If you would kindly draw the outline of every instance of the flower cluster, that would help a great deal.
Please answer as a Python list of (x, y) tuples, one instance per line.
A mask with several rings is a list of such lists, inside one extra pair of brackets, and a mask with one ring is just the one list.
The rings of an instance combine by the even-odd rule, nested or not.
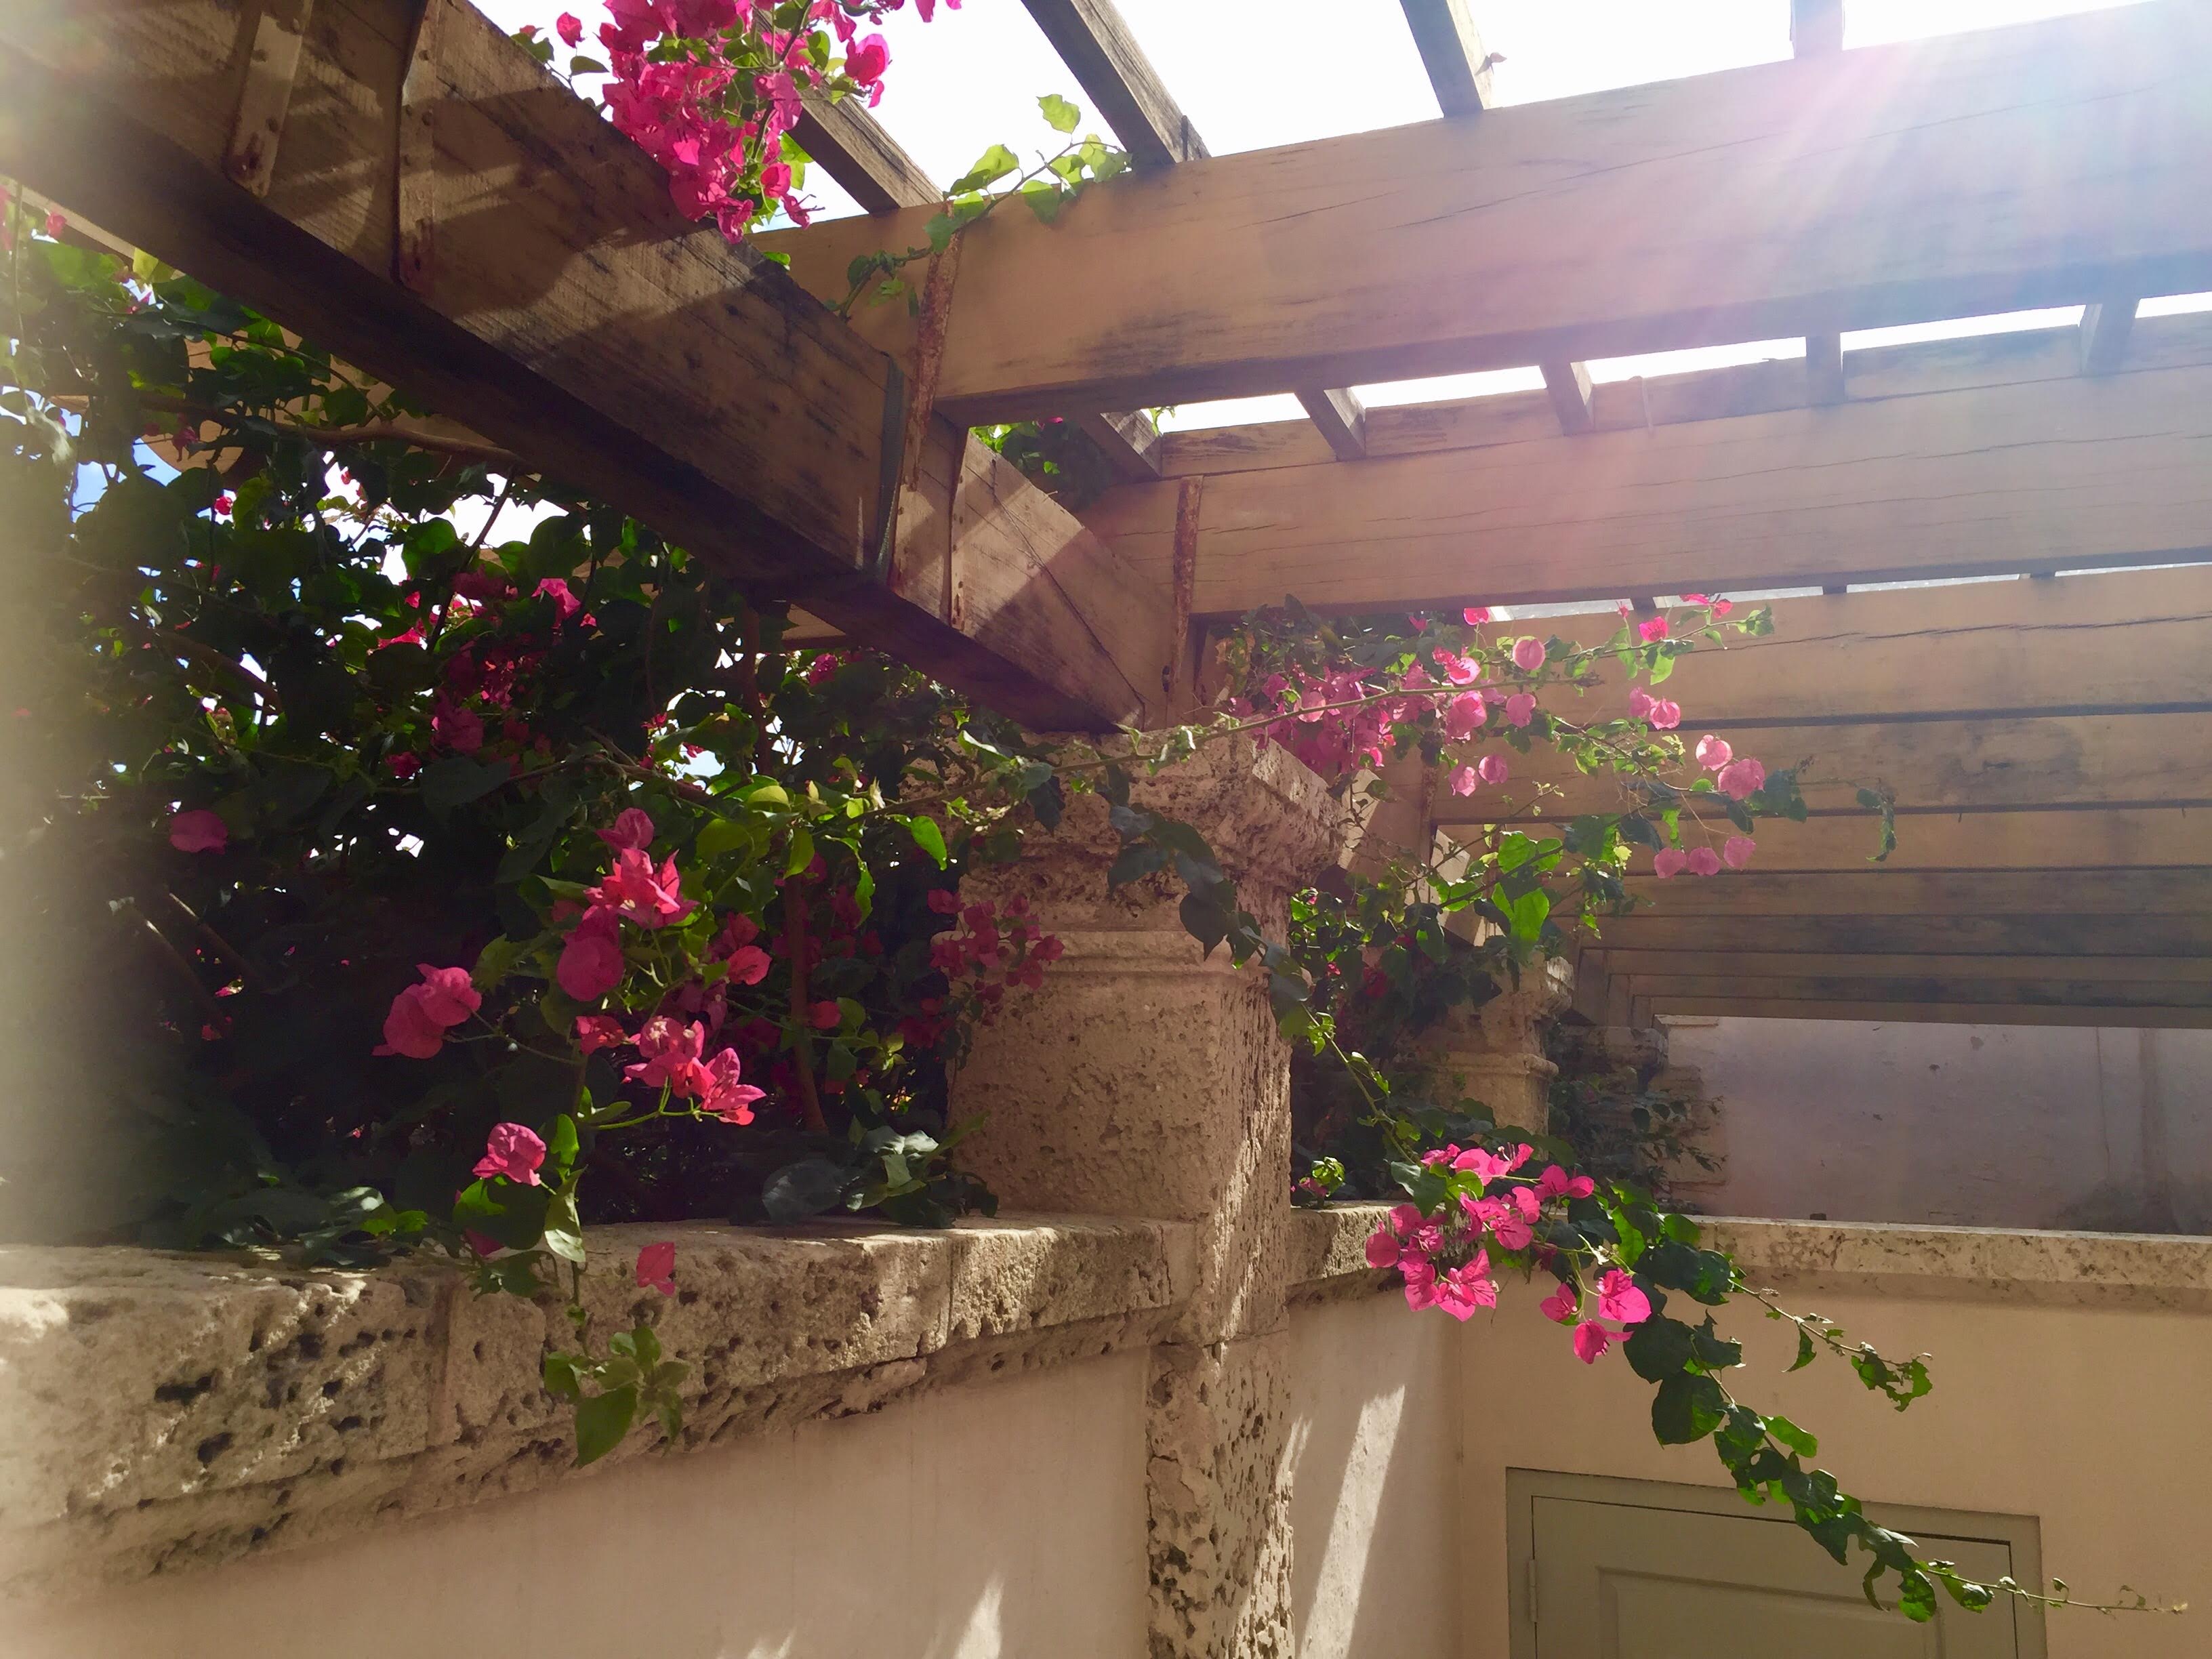
[(1027, 898), (1018, 895), (1001, 906), (988, 899), (962, 906), (955, 891), (940, 889), (931, 891), (927, 902), (933, 912), (949, 920), (931, 941), (929, 963), (948, 984), (946, 997), (908, 1017), (902, 1030), (926, 1046), (933, 1046), (964, 1020), (986, 1021), (995, 1014), (1011, 988), (1033, 988), (1042, 983), (1044, 969), (1065, 953), (1062, 940), (1045, 932), (1030, 913)]

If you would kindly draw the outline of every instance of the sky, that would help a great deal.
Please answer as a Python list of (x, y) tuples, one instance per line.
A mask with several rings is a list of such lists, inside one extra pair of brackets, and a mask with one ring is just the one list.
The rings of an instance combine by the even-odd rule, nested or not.
[[(1397, 0), (1117, 0), (1119, 8), (1172, 94), (1218, 155), (1437, 118), (1439, 112)], [(1504, 60), (1492, 70), (1499, 105), (1530, 102), (1789, 58), (1789, 0), (1469, 0), (1485, 47)], [(877, 118), (930, 174), (949, 180), (997, 142), (1028, 153), (1052, 137), (1036, 113), (1036, 99), (1050, 92), (1085, 101), (1019, 0), (968, 0), (926, 25), (911, 6), (884, 21), (892, 64)], [(1845, 0), (1846, 48), (2135, 4), (2138, 0)], [(1802, 354), (1802, 341), (1772, 341), (1591, 363), (1600, 381)], [(1370, 406), (1534, 389), (1541, 378), (1530, 368), (1355, 389)], [(1170, 428), (1300, 417), (1297, 403), (1286, 395), (1182, 406), (1162, 420)], [(2078, 308), (1844, 337), (1846, 348), (2009, 327), (2060, 325), (2079, 318)], [(575, 5), (591, 32), (603, 16), (598, 0), (476, 0), (502, 25), (548, 24), (563, 3)], [(807, 189), (830, 216), (858, 211), (848, 198), (817, 171)]]

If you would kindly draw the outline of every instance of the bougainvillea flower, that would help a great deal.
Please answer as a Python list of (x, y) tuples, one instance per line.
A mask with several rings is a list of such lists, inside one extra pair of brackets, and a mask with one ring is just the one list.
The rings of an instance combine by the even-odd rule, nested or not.
[(1628, 1273), (1617, 1268), (1607, 1270), (1599, 1286), (1599, 1316), (1632, 1328), (1649, 1319), (1652, 1310), (1648, 1298)]
[(1640, 686), (1632, 689), (1627, 698), (1628, 710), (1632, 718), (1648, 719), (1657, 701), (1646, 690)]
[(738, 947), (728, 957), (728, 978), (733, 983), (748, 986), (759, 984), (766, 977), (773, 961), (765, 951), (757, 946), (748, 945)]
[(609, 1015), (592, 1014), (579, 1017), (574, 1027), (580, 1050), (586, 1054), (605, 1048), (617, 1047), (628, 1042), (628, 1034), (617, 1020)]
[(706, 1034), (704, 1024), (696, 1021), (685, 1024), (662, 1014), (647, 1018), (635, 1040), (642, 1060), (624, 1068), (626, 1079), (649, 1087), (666, 1087), (678, 1096), (688, 1097), (699, 1092), (707, 1078), (701, 1061)]
[(1553, 1164), (1547, 1167), (1538, 1179), (1536, 1190), (1540, 1197), (1587, 1198), (1594, 1194), (1595, 1182), (1589, 1176), (1583, 1175), (1570, 1176), (1560, 1165)]
[(482, 996), (475, 990), (469, 971), (459, 967), (436, 968), (426, 963), (419, 963), (422, 983), (415, 988), (428, 1017), (444, 1028), (461, 1024), (481, 1006)]
[(1443, 725), (1447, 737), (1455, 741), (1464, 741), (1486, 722), (1488, 707), (1484, 698), (1476, 693), (1466, 693), (1453, 698), (1444, 710)]
[(1756, 851), (1756, 842), (1749, 836), (1736, 835), (1727, 838), (1722, 851), (1722, 860), (1730, 869), (1740, 870), (1746, 868), (1751, 861)]
[(1710, 846), (1695, 848), (1688, 853), (1686, 867), (1690, 874), (1703, 877), (1710, 877), (1718, 873), (1722, 866), (1721, 856)]
[(594, 831), (602, 842), (617, 850), (633, 849), (641, 852), (649, 849), (656, 832), (653, 818), (641, 809), (631, 806), (618, 814), (611, 828)]
[(1726, 740), (1712, 733), (1707, 733), (1699, 738), (1695, 747), (1695, 757), (1699, 764), (1708, 770), (1717, 771), (1729, 764), (1733, 758), (1732, 747)]
[(1572, 1338), (1575, 1354), (1584, 1364), (1593, 1364), (1616, 1339), (1613, 1334), (1594, 1321), (1585, 1321), (1577, 1326)]
[(619, 850), (615, 864), (599, 886), (587, 890), (595, 905), (610, 908), (641, 926), (656, 928), (681, 921), (697, 908), (696, 902), (681, 897), (679, 879), (672, 854), (657, 871), (647, 854), (635, 847)]
[(555, 27), (556, 33), (564, 43), (572, 48), (580, 46), (583, 32), (581, 21), (573, 14), (564, 12), (556, 18)]
[(1529, 725), (1538, 702), (1534, 694), (1523, 692), (1507, 696), (1504, 704), (1504, 717), (1507, 724), (1516, 728), (1525, 727)]
[(1747, 799), (1763, 787), (1767, 775), (1763, 763), (1754, 758), (1747, 757), (1735, 760), (1720, 770), (1715, 782), (1722, 793), (1737, 799)]
[(1644, 642), (1654, 642), (1668, 638), (1670, 630), (1668, 619), (1663, 617), (1651, 617), (1638, 624), (1638, 632)]
[(228, 827), (219, 815), (210, 810), (196, 809), (177, 812), (170, 821), (168, 837), (171, 846), (184, 853), (222, 852), (227, 848)]
[(675, 1259), (675, 1247), (672, 1242), (659, 1242), (644, 1246), (639, 1251), (635, 1267), (635, 1282), (639, 1287), (657, 1289), (663, 1296), (672, 1295), (676, 1289), (672, 1275)]
[(546, 1147), (541, 1138), (526, 1126), (509, 1121), (495, 1125), (488, 1136), (486, 1153), (473, 1168), (473, 1174), (485, 1179), (502, 1176), (520, 1185), (533, 1187), (542, 1184), (538, 1172), (545, 1158)]
[(848, 51), (845, 62), (845, 73), (864, 87), (880, 81), (890, 62), (888, 44), (882, 33), (875, 33), (860, 40)]
[(733, 1124), (742, 1125), (753, 1121), (752, 1103), (764, 1097), (764, 1091), (740, 1081), (740, 1059), (735, 1048), (722, 1048), (706, 1064), (701, 1097), (702, 1109)]
[(1462, 765), (1454, 769), (1449, 775), (1449, 785), (1453, 793), (1459, 796), (1470, 796), (1479, 786), (1480, 777), (1476, 767)]
[(431, 1018), (422, 1006), (419, 986), (409, 987), (393, 999), (383, 1024), (384, 1043), (373, 1049), (373, 1054), (426, 1060), (435, 1056), (441, 1049), (446, 1027)]
[(1462, 612), (1464, 623), (1470, 627), (1486, 625), (1492, 622), (1492, 612), (1489, 607), (1485, 606), (1468, 607)]
[(1511, 649), (1511, 658), (1516, 666), (1525, 673), (1534, 673), (1543, 666), (1547, 658), (1547, 648), (1540, 640), (1529, 636), (1516, 641)]
[(1654, 727), (1660, 730), (1674, 730), (1680, 726), (1682, 715), (1680, 705), (1672, 700), (1658, 699), (1653, 701), (1645, 716)]
[(1547, 1319), (1564, 1325), (1574, 1322), (1579, 1307), (1579, 1301), (1573, 1286), (1561, 1282), (1553, 1294), (1540, 1303), (1539, 1310)]
[(1432, 653), (1432, 659), (1442, 670), (1449, 681), (1455, 685), (1468, 685), (1480, 679), (1481, 665), (1474, 659), (1439, 648)]
[(1504, 784), (1510, 776), (1510, 764), (1502, 754), (1492, 753), (1482, 757), (1477, 766), (1478, 774), (1483, 782), (1495, 786)]
[(1687, 866), (1688, 854), (1679, 848), (1664, 848), (1655, 854), (1653, 864), (1653, 874), (1659, 878), (1667, 879), (1680, 874)]
[(809, 1021), (815, 1029), (825, 1030), (836, 1029), (842, 1023), (842, 1012), (835, 1000), (821, 1000), (812, 1004), (809, 1010)]
[(1364, 1255), (1369, 1267), (1378, 1269), (1385, 1269), (1396, 1266), (1401, 1255), (1401, 1245), (1395, 1233), (1387, 1226), (1382, 1226), (1370, 1235), (1365, 1243)]
[[(625, 963), (622, 948), (611, 932), (580, 923), (568, 935), (556, 964), (556, 977), (562, 991), (578, 1002), (595, 1002), (615, 988), (624, 976)], [(611, 916), (611, 912), (596, 909), (587, 915)]]

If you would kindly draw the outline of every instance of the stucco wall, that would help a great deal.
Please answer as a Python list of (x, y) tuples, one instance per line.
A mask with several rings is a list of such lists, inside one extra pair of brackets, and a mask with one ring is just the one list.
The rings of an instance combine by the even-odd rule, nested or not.
[[(2203, 1408), (2206, 1377), (2212, 1376), (2212, 1315), (2148, 1308), (2059, 1307), (2016, 1300), (1926, 1299), (1822, 1288), (1794, 1296), (1885, 1351), (1932, 1352), (1936, 1391), (1899, 1415), (1834, 1362), (1784, 1376), (1794, 1341), (1779, 1326), (1735, 1316), (1726, 1326), (1746, 1341), (1748, 1370), (1731, 1376), (1729, 1386), (1753, 1405), (1783, 1411), (1820, 1437), (1821, 1463), (1869, 1501), (2038, 1516), (2045, 1567), (2086, 1598), (2110, 1595), (2122, 1583), (2199, 1609), (2180, 1618), (2060, 1613), (2046, 1620), (2050, 1659), (2160, 1659), (2206, 1650), (2212, 1598), (2212, 1435)], [(1710, 1447), (1660, 1448), (1648, 1429), (1649, 1390), (1615, 1354), (1587, 1369), (1575, 1360), (1562, 1332), (1538, 1317), (1527, 1288), (1509, 1286), (1495, 1316), (1479, 1316), (1459, 1334), (1465, 1480), (1461, 1514), (1468, 1659), (1500, 1659), (1508, 1651), (1505, 1472), (1512, 1467), (1726, 1486)]]
[(1702, 1073), (1705, 1094), (1717, 1098), (1726, 1150), (1725, 1180), (1695, 1193), (1701, 1207), (1717, 1214), (2040, 1228), (2212, 1233), (2212, 1032), (1730, 1019), (1672, 1024), (1671, 1061)]
[(1446, 1659), (1455, 1654), (1454, 1534), (1456, 1423), (1450, 1375), (1453, 1331), (1442, 1317), (1413, 1318), (1396, 1293), (1294, 1308), (1291, 1323), (1293, 1417), (1291, 1437), (1294, 1626), (1300, 1659)]
[(132, 1653), (194, 1659), (315, 1653), (322, 1659), (384, 1659), (392, 1653), (561, 1654), (577, 1659), (992, 1659), (1045, 1655), (1127, 1659), (1146, 1646), (1143, 1353), (1136, 1352), (994, 1383), (945, 1390), (869, 1415), (763, 1434), (721, 1449), (626, 1462), (598, 1476), (331, 1544), (111, 1590), (72, 1607), (12, 1620), (0, 1637), (7, 1659), (100, 1659)]

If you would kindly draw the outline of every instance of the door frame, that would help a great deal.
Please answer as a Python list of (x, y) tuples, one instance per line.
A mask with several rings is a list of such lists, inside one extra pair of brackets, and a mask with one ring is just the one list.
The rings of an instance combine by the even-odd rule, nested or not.
[[(1529, 1565), (1534, 1558), (1534, 1506), (1538, 1498), (1549, 1498), (1759, 1520), (1795, 1527), (1778, 1501), (1763, 1510), (1747, 1502), (1734, 1488), (1510, 1468), (1507, 1469), (1507, 1589), (1511, 1659), (1537, 1659), (1536, 1626), (1529, 1616)], [(2015, 1580), (2025, 1585), (2043, 1584), (2039, 1521), (2033, 1516), (1906, 1505), (1868, 1504), (1865, 1513), (1876, 1523), (1916, 1537), (1925, 1534), (1984, 1540), (2008, 1547)], [(2048, 1659), (2043, 1607), (2022, 1601), (2014, 1608), (2019, 1659)], [(1808, 1549), (1820, 1547), (1807, 1534)]]

